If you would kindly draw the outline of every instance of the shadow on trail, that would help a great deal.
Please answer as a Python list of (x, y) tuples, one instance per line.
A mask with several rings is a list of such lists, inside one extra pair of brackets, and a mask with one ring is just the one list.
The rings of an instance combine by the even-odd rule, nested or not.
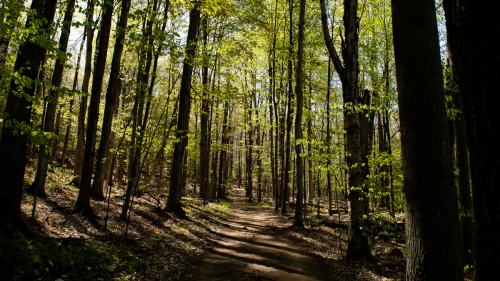
[(217, 229), (209, 231), (214, 234), (214, 238), (207, 239), (216, 244), (211, 252), (206, 254), (192, 273), (185, 276), (184, 280), (291, 280), (331, 280), (329, 274), (322, 268), (321, 263), (306, 250), (290, 239), (283, 235), (286, 225), (280, 222), (278, 217), (267, 209), (252, 203), (247, 203), (243, 190), (236, 190), (231, 199), (231, 205), (226, 212), (228, 217), (220, 221), (216, 221)]

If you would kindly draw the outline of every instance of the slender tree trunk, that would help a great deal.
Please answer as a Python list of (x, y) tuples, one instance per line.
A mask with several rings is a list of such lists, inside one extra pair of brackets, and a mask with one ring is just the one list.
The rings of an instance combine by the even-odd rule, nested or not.
[(246, 195), (248, 198), (248, 202), (252, 202), (253, 198), (253, 192), (252, 169), (252, 154), (253, 136), (252, 136), (254, 129), (253, 131), (252, 116), (252, 102), (251, 99), (249, 103), (248, 114), (248, 128), (246, 134), (245, 140), (247, 143), (246, 166), (246, 172), (247, 176), (246, 183)]
[[(454, 138), (456, 142), (456, 164), (458, 199), (460, 215), (460, 230), (462, 242), (462, 253), (465, 265), (474, 265), (474, 254), (473, 217), (473, 212), (472, 208), (470, 184), (469, 171), (469, 160), (467, 148), (466, 130), (464, 116), (461, 114), (456, 114), (453, 119), (454, 133)], [(453, 108), (463, 113), (462, 99), (458, 90), (451, 90)]]
[(287, 203), (289, 203), (290, 193), (289, 188), (291, 167), (290, 166), (290, 152), (291, 144), (290, 135), (293, 121), (292, 120), (293, 108), (292, 110), (293, 88), (293, 67), (292, 67), (293, 49), (293, 1), (289, 0), (289, 35), (288, 58), (288, 86), (287, 105), (286, 128), (285, 158), (284, 160), (285, 162), (285, 178), (283, 187), (282, 198), (282, 206), (281, 213), (285, 215), (287, 208)]
[(298, 50), (297, 55), (298, 61), (297, 65), (296, 88), (297, 112), (295, 124), (296, 157), (297, 196), (297, 201), (296, 205), (294, 226), (300, 227), (304, 227), (303, 220), (303, 186), (302, 177), (303, 173), (302, 168), (301, 145), (298, 141), (302, 140), (302, 122), (303, 100), (303, 66), (304, 32), (305, 4), (306, 0), (301, 0), (300, 3), (299, 24), (298, 45)]
[[(176, 138), (180, 140), (187, 137), (187, 132), (189, 120), (190, 104), (191, 81), (193, 66), (193, 62), (196, 52), (197, 33), (200, 19), (200, 2), (196, 2), (193, 8), (190, 12), (190, 22), (188, 30), (186, 49), (186, 56), (184, 60), (182, 77), (179, 98), (179, 111)], [(180, 141), (175, 144), (172, 164), (170, 190), (166, 209), (172, 212), (178, 213), (182, 216), (186, 214), (182, 208), (180, 200), (181, 198), (181, 189), (180, 182), (181, 178), (182, 160), (185, 147), (184, 142)]]
[[(28, 230), (22, 222), (20, 206), (21, 208), (22, 191), (26, 161), (26, 154), (28, 138), (28, 133), (19, 134), (19, 133), (14, 134), (15, 128), (7, 125), (11, 120), (30, 125), (32, 102), (25, 97), (33, 97), (35, 88), (31, 85), (20, 86), (16, 84), (16, 79), (10, 80), (11, 86), (7, 96), (7, 102), (5, 112), (9, 114), (9, 119), (3, 121), (3, 127), (1, 132), (0, 145), (0, 177), (2, 181), (0, 189), (0, 232), (7, 236), (23, 232), (28, 233)], [(32, 41), (35, 35), (31, 34), (26, 40), (19, 45), (19, 50), (14, 67), (13, 71), (18, 72), (24, 68), (23, 75), (33, 81), (38, 75), (39, 67), (45, 56), (47, 50)], [(34, 19), (41, 22), (40, 28), (45, 30), (35, 36), (48, 37), (47, 27), (53, 22), (57, 1), (53, 0), (33, 0), (30, 11), (37, 10)], [(15, 94), (17, 87), (23, 87), (23, 95)], [(26, 29), (31, 28), (33, 23), (30, 19), (26, 23)], [(41, 20), (46, 18), (46, 22)]]
[[(121, 220), (126, 220), (131, 201), (131, 197), (137, 186), (140, 179), (140, 166), (142, 146), (142, 142), (144, 139), (144, 131), (146, 127), (150, 102), (149, 98), (147, 103), (145, 116), (144, 113), (144, 107), (147, 93), (151, 96), (154, 83), (155, 77), (152, 78), (149, 94), (147, 90), (152, 61), (152, 51), (154, 40), (152, 36), (153, 22), (153, 16), (157, 10), (158, 1), (154, 0), (153, 5), (153, 15), (146, 16), (144, 19), (146, 30), (142, 37), (142, 43), (150, 47), (141, 49), (137, 77), (137, 92), (136, 99), (133, 110), (133, 124), (131, 142), (131, 149), (129, 159), (128, 179), (124, 203), (122, 206)], [(181, 170), (182, 168), (182, 156), (181, 158)]]
[[(439, 49), (439, 41), (435, 7), (435, 2), (430, 0), (413, 2), (393, 0), (392, 4), (396, 71), (401, 127), (401, 137), (404, 181), (407, 263), (406, 280), (463, 280), (463, 267), (461, 261), (461, 247), (459, 233), (457, 194), (454, 183), (452, 155), (448, 145), (449, 137), (445, 105), (442, 70)], [(415, 116), (420, 116), (416, 122)]]
[[(183, 165), (181, 181), (181, 196), (186, 196), (186, 182), (187, 178), (188, 160), (188, 149), (185, 149), (184, 154), (183, 161)], [(187, 137), (182, 141), (186, 142), (184, 146), (187, 147), (188, 145), (188, 139)]]
[[(88, 97), (86, 95), (82, 95), (80, 99), (80, 105), (78, 119), (77, 144), (76, 151), (73, 183), (80, 187), (83, 164), (83, 160), (85, 140), (85, 123), (87, 108)], [(86, 56), (84, 74), (82, 85), (82, 93), (88, 94), (89, 92), (90, 77), (92, 73), (92, 56), (94, 33), (93, 18), (94, 8), (94, 4), (93, 0), (88, 0), (87, 11), (88, 13), (86, 31), (87, 39)]]
[(88, 214), (92, 212), (90, 204), (90, 192), (94, 161), (96, 136), (97, 134), (97, 124), (99, 117), (99, 108), (106, 62), (113, 11), (113, 1), (111, 0), (106, 2), (105, 7), (105, 11), (101, 18), (99, 46), (93, 77), (92, 89), (91, 93), (86, 134), (84, 157), (83, 162), (81, 180), (80, 190), (77, 201), (74, 207), (75, 211), (79, 211)]
[(206, 17), (203, 21), (203, 58), (204, 64), (202, 67), (202, 82), (203, 90), (202, 103), (200, 111), (200, 159), (200, 169), (199, 174), (200, 192), (199, 196), (205, 200), (209, 198), (207, 193), (209, 180), (209, 155), (210, 153), (208, 141), (208, 128), (209, 110), (208, 77), (208, 59), (206, 55), (207, 50), (208, 36), (208, 23)]
[[(66, 159), (66, 156), (69, 143), (69, 138), (71, 131), (72, 126), (71, 117), (73, 113), (74, 105), (75, 101), (75, 97), (73, 96), (72, 100), (70, 102), (69, 110), (69, 114), (70, 118), (68, 118), (68, 122), (66, 130), (65, 138), (63, 147), (61, 159), (61, 167), (63, 167)], [(75, 74), (74, 77), (72, 90), (76, 90), (78, 86), (78, 78), (82, 55), (84, 46), (85, 46), (86, 38), (87, 33), (85, 31), (84, 33), (81, 45), (75, 70)]]
[[(47, 109), (44, 125), (44, 131), (51, 134), (54, 130), (54, 125), (56, 110), (58, 105), (59, 89), (57, 89), (61, 84), (64, 70), (64, 66), (66, 59), (62, 59), (58, 57), (55, 63), (53, 76), (51, 83), (54, 88), (51, 88), (49, 92), (49, 102)], [(46, 144), (40, 144), (39, 159), (36, 176), (34, 181), (30, 188), (27, 189), (28, 192), (33, 194), (37, 191), (37, 195), (43, 198), (46, 198), (45, 187), (45, 183), (47, 175), (49, 157), (50, 155), (46, 150)], [(69, 0), (64, 17), (64, 22), (59, 42), (59, 51), (66, 54), (69, 38), (75, 3), (75, 0)], [(51, 140), (47, 140), (47, 145), (50, 147)]]
[(112, 129), (113, 116), (115, 115), (115, 108), (119, 102), (119, 96), (121, 91), (119, 78), (120, 72), (122, 54), (124, 47), (123, 43), (125, 38), (125, 28), (127, 27), (128, 15), (130, 8), (131, 0), (122, 0), (120, 19), (116, 28), (116, 33), (117, 33), (111, 67), (110, 76), (106, 96), (106, 101), (102, 126), (101, 129), (101, 135), (94, 179), (91, 190), (91, 195), (92, 195), (99, 199), (104, 199), (104, 192), (105, 170), (106, 164), (111, 162), (107, 158), (110, 146), (110, 137)]
[(224, 113), (222, 129), (222, 146), (220, 155), (219, 182), (218, 198), (222, 199), (226, 198), (225, 191), (225, 186), (228, 180), (226, 171), (227, 169), (227, 151), (229, 146), (228, 135), (228, 122), (229, 102), (226, 100), (224, 104)]
[(327, 103), (326, 107), (327, 115), (326, 141), (327, 151), (326, 151), (328, 156), (326, 157), (327, 165), (326, 164), (327, 170), (327, 178), (328, 200), (328, 206), (329, 216), (332, 216), (333, 212), (332, 207), (332, 201), (331, 178), (331, 158), (330, 160), (331, 154), (331, 150), (330, 121), (330, 92), (331, 82), (330, 84), (331, 78), (331, 59), (329, 59), (328, 66), (328, 74), (327, 97)]
[(155, 174), (156, 169), (161, 160), (164, 155), (166, 146), (167, 146), (168, 141), (170, 133), (173, 129), (174, 125), (176, 124), (177, 116), (178, 101), (177, 101), (174, 106), (174, 111), (171, 119), (170, 124), (166, 133), (164, 136), (162, 145), (157, 154), (153, 162), (153, 166), (149, 176), (144, 185), (148, 185), (151, 181)]

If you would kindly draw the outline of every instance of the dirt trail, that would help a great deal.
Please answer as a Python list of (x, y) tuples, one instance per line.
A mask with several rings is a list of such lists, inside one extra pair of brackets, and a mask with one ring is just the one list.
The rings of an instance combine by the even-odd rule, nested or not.
[(247, 203), (244, 194), (244, 190), (235, 190), (230, 201), (231, 205), (227, 210), (228, 218), (222, 221), (221, 227), (216, 231), (216, 246), (202, 258), (201, 262), (194, 267), (191, 273), (185, 276), (184, 280), (284, 280), (288, 281), (299, 280), (332, 280), (324, 269), (320, 262), (305, 249), (283, 235), (283, 228), (290, 226), (280, 222), (274, 213), (269, 209), (253, 204)]

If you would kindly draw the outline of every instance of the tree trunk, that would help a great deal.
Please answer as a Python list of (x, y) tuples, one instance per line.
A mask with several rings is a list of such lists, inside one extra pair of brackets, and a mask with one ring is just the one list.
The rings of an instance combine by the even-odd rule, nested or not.
[[(460, 223), (460, 230), (462, 242), (462, 253), (465, 265), (473, 266), (474, 262), (474, 253), (473, 218), (472, 220), (473, 214), (471, 198), (469, 171), (469, 158), (467, 148), (466, 130), (464, 116), (461, 114), (456, 114), (453, 119), (454, 133), (454, 138), (456, 142), (456, 161), (457, 185), (459, 209), (460, 215), (459, 219)], [(461, 97), (458, 89), (451, 90), (453, 108), (463, 113), (463, 107)], [(456, 85), (454, 82), (452, 85)]]
[(227, 174), (227, 168), (228, 164), (227, 157), (227, 151), (229, 148), (228, 129), (228, 125), (229, 101), (226, 100), (224, 104), (224, 113), (222, 129), (222, 144), (220, 158), (219, 179), (219, 185), (218, 198), (222, 199), (226, 198), (225, 191), (225, 187), (228, 181)]
[[(56, 111), (58, 104), (59, 90), (62, 80), (64, 70), (64, 66), (66, 59), (62, 59), (58, 57), (55, 63), (53, 76), (51, 81), (52, 87), (49, 92), (49, 101), (45, 118), (44, 127), (44, 131), (51, 134), (54, 130), (54, 122)], [(36, 192), (39, 197), (46, 198), (45, 188), (45, 183), (47, 175), (49, 157), (50, 155), (46, 150), (46, 145), (50, 146), (51, 140), (47, 139), (47, 144), (43, 143), (39, 145), (39, 159), (36, 176), (34, 182), (26, 191), (33, 194)], [(64, 17), (64, 22), (59, 42), (59, 51), (65, 54), (67, 49), (69, 38), (75, 3), (75, 0), (69, 0)]]
[(200, 192), (199, 197), (206, 201), (209, 197), (208, 195), (209, 173), (209, 157), (210, 153), (208, 141), (208, 136), (209, 132), (208, 130), (209, 108), (208, 79), (208, 57), (206, 56), (208, 39), (207, 23), (208, 19), (203, 19), (203, 58), (204, 64), (202, 67), (202, 80), (203, 90), (202, 103), (200, 111), (200, 159), (199, 181), (200, 185)]
[[(497, 54), (500, 43), (500, 27), (496, 16), (500, 11), (500, 3), (496, 1), (487, 1), (480, 3), (467, 0), (444, 0), (447, 27), (448, 43), (455, 77), (463, 105), (463, 115), (465, 120), (468, 148), (470, 160), (470, 171), (474, 212), (475, 240), (476, 248), (475, 255), (475, 280), (493, 280), (497, 278), (498, 264), (498, 254), (500, 250), (500, 211), (500, 173), (498, 173), (500, 150), (497, 143), (497, 136), (500, 132), (500, 125), (497, 119), (500, 98), (497, 82), (500, 70), (500, 59)], [(463, 148), (459, 157), (464, 156), (464, 162), (466, 153)], [(466, 196), (465, 186), (461, 196)]]
[[(332, 207), (332, 201), (331, 178), (331, 158), (330, 158), (332, 154), (331, 149), (330, 123), (330, 104), (331, 70), (331, 59), (329, 59), (328, 66), (328, 74), (327, 97), (327, 103), (326, 107), (327, 115), (327, 122), (326, 137), (327, 155), (326, 159), (327, 163), (326, 168), (327, 166), (327, 179), (328, 199), (328, 206), (329, 216), (332, 216), (333, 212)], [(311, 202), (312, 204), (312, 199)]]
[[(82, 41), (78, 57), (77, 64), (75, 68), (75, 73), (74, 77), (72, 90), (76, 90), (78, 86), (78, 80), (79, 72), (81, 61), (81, 59), (86, 40), (87, 33), (85, 32), (84, 32)], [(63, 167), (65, 162), (68, 147), (69, 143), (69, 138), (71, 131), (72, 125), (71, 118), (70, 116), (68, 122), (66, 130), (65, 138), (62, 152), (61, 161), (61, 167)], [(69, 111), (69, 115), (71, 116), (73, 114), (75, 100), (75, 96), (74, 95), (72, 99), (70, 102)]]
[(248, 118), (247, 123), (248, 127), (246, 133), (245, 141), (247, 145), (246, 162), (246, 197), (248, 197), (248, 203), (252, 202), (253, 197), (253, 193), (252, 170), (252, 152), (253, 138), (252, 133), (253, 135), (252, 116), (252, 102), (250, 99), (249, 106), (247, 109), (248, 113)]
[[(189, 150), (185, 149), (183, 159), (183, 165), (181, 181), (181, 196), (186, 196), (186, 183), (187, 177), (188, 159), (188, 151)], [(185, 142), (184, 146), (187, 147), (188, 145), (188, 137), (184, 138), (183, 142)]]
[[(85, 123), (87, 108), (88, 97), (85, 95), (81, 95), (79, 113), (78, 120), (77, 143), (75, 161), (73, 183), (80, 187), (83, 164), (83, 160), (85, 139), (84, 135), (85, 133)], [(94, 4), (93, 0), (88, 0), (87, 10), (88, 12), (86, 32), (87, 38), (86, 56), (84, 74), (82, 85), (82, 93), (88, 94), (89, 92), (90, 77), (92, 73), (92, 54), (94, 34), (93, 18), (94, 8)]]
[(125, 30), (127, 26), (128, 16), (131, 4), (131, 0), (122, 0), (122, 4), (120, 18), (116, 28), (116, 33), (117, 33), (111, 67), (110, 76), (106, 96), (106, 101), (102, 126), (101, 129), (101, 135), (95, 171), (94, 179), (91, 190), (91, 195), (99, 199), (104, 199), (104, 188), (103, 184), (105, 180), (105, 168), (107, 163), (110, 162), (107, 158), (110, 146), (110, 137), (112, 129), (113, 116), (115, 115), (115, 108), (119, 100), (119, 96), (121, 91), (119, 79), (122, 53), (124, 48)]
[(92, 212), (90, 204), (90, 192), (94, 161), (96, 136), (97, 132), (97, 124), (99, 117), (99, 108), (106, 62), (113, 11), (113, 1), (111, 0), (106, 2), (105, 7), (105, 11), (102, 16), (100, 28), (99, 48), (95, 65), (90, 102), (88, 113), (88, 118), (84, 153), (80, 189), (77, 201), (74, 207), (75, 211), (77, 211), (89, 214)]
[(363, 183), (363, 175), (361, 167), (360, 126), (358, 114), (350, 113), (358, 104), (357, 94), (358, 92), (358, 76), (359, 72), (358, 53), (358, 26), (359, 24), (357, 14), (358, 4), (358, 0), (346, 0), (344, 3), (344, 20), (345, 39), (343, 52), (343, 65), (333, 45), (329, 32), (325, 5), (324, 0), (320, 0), (322, 25), (325, 42), (331, 59), (342, 83), (343, 98), (344, 104), (344, 128), (346, 132), (346, 162), (348, 169), (347, 182), (348, 188), (347, 192), (349, 208), (349, 218), (348, 247), (346, 255), (346, 259), (359, 259), (366, 256), (371, 257), (368, 245), (367, 234), (363, 231), (367, 230), (365, 217), (368, 213), (364, 201), (364, 194), (360, 189)]
[[(7, 102), (4, 114), (9, 114), (9, 119), (4, 119), (0, 142), (0, 177), (2, 180), (0, 191), (0, 233), (10, 236), (21, 231), (28, 232), (22, 221), (20, 208), (22, 196), (22, 191), (24, 180), (24, 174), (26, 162), (26, 155), (28, 136), (28, 132), (21, 134), (13, 132), (19, 131), (20, 127), (13, 127), (14, 121), (30, 126), (31, 110), (32, 102), (25, 97), (33, 97), (35, 88), (33, 85), (27, 85), (22, 88), (25, 95), (19, 95), (15, 93), (18, 86), (22, 85), (16, 85), (16, 79), (12, 79), (10, 90), (7, 96)], [(13, 71), (18, 72), (24, 68), (23, 75), (32, 80), (37, 79), (39, 67), (45, 56), (47, 50), (32, 41), (35, 35), (31, 34), (26, 40), (20, 44), (18, 53)], [(47, 28), (53, 21), (56, 8), (56, 0), (34, 0), (31, 5), (30, 10), (36, 10), (36, 15), (34, 19), (41, 22), (40, 27), (45, 31), (35, 36), (48, 36)], [(33, 22), (29, 19), (26, 23), (26, 29), (31, 28)], [(42, 19), (46, 19), (45, 23)]]
[[(182, 77), (179, 98), (179, 109), (176, 138), (180, 140), (187, 137), (187, 131), (189, 122), (190, 104), (191, 81), (193, 66), (193, 62), (196, 52), (197, 33), (200, 19), (200, 3), (196, 2), (193, 8), (190, 12), (190, 22), (188, 30), (186, 49), (186, 56), (184, 60)], [(181, 173), (183, 157), (185, 146), (183, 141), (179, 141), (175, 144), (172, 164), (170, 190), (166, 209), (170, 211), (184, 216), (185, 212), (182, 208), (180, 200), (181, 198)]]
[(395, 57), (398, 97), (401, 125), (401, 138), (405, 199), (407, 266), (406, 280), (463, 280), (463, 267), (461, 261), (461, 249), (458, 217), (457, 194), (454, 182), (452, 153), (448, 147), (449, 137), (445, 104), (442, 69), (440, 60), (438, 31), (434, 1), (412, 1), (392, 0)]
[(299, 24), (298, 45), (297, 59), (298, 59), (296, 75), (296, 85), (295, 92), (296, 90), (297, 111), (295, 123), (296, 159), (297, 194), (294, 226), (299, 227), (304, 227), (303, 220), (303, 184), (302, 177), (303, 173), (302, 169), (301, 144), (299, 142), (302, 138), (302, 122), (303, 100), (303, 69), (304, 35), (305, 1), (306, 0), (301, 0), (300, 3)]

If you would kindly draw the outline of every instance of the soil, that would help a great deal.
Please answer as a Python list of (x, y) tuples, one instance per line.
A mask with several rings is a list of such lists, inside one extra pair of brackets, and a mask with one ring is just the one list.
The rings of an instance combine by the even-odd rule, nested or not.
[(320, 261), (310, 252), (296, 242), (287, 237), (285, 232), (290, 226), (273, 213), (271, 209), (247, 202), (244, 190), (236, 189), (230, 199), (230, 206), (227, 212), (228, 216), (222, 225), (213, 232), (217, 234), (213, 237), (214, 247), (202, 257), (191, 273), (186, 274), (183, 279), (188, 280), (285, 280), (289, 281), (298, 280), (332, 280)]

